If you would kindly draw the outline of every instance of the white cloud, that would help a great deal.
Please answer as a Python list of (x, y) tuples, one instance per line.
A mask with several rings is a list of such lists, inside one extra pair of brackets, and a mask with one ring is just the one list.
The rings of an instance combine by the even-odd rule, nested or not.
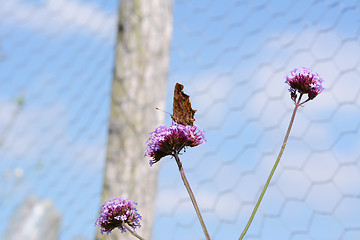
[[(16, 110), (15, 103), (3, 101), (0, 104), (0, 138), (3, 137), (3, 144), (2, 148), (5, 159), (8, 159), (10, 163), (12, 159), (40, 159), (44, 153), (46, 157), (50, 152), (54, 156), (67, 158), (71, 159), (76, 158), (78, 163), (86, 164), (91, 163), (91, 166), (98, 167), (104, 156), (105, 146), (99, 145), (99, 139), (93, 139), (89, 140), (81, 135), (74, 140), (70, 132), (75, 130), (69, 128), (69, 114), (67, 108), (59, 104), (54, 104), (49, 107), (37, 107), (25, 105), (24, 109), (19, 109), (15, 119), (13, 117)], [(7, 135), (3, 136), (4, 131), (7, 131), (7, 128), (11, 128)]]
[(4, 130), (3, 127), (3, 126), (8, 125), (14, 116), (13, 115), (15, 114), (17, 107), (15, 103), (7, 101), (7, 102), (2, 100), (1, 102), (0, 100), (0, 128), (2, 132)]
[(2, 3), (0, 10), (0, 18), (2, 22), (12, 25), (21, 25), (36, 31), (42, 32), (46, 34), (56, 34), (67, 33), (74, 34), (83, 31), (83, 32), (102, 39), (109, 39), (113, 33), (116, 25), (117, 13), (108, 13), (91, 3), (84, 3), (67, 0), (52, 0), (46, 1), (42, 4), (32, 4), (25, 1), (17, 0), (9, 0)]

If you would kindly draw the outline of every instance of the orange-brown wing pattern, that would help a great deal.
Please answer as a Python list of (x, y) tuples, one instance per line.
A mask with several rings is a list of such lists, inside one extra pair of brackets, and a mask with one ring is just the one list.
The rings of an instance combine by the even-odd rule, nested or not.
[(196, 110), (192, 109), (190, 99), (189, 101), (189, 96), (182, 91), (184, 87), (184, 86), (178, 83), (176, 83), (174, 91), (173, 112), (172, 116), (171, 117), (175, 123), (181, 124), (186, 126), (187, 125), (193, 126), (193, 122), (195, 121), (194, 116)]

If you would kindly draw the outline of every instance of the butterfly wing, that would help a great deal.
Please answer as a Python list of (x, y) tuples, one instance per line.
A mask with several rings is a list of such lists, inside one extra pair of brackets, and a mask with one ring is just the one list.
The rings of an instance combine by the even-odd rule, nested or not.
[(183, 91), (184, 86), (178, 83), (176, 83), (174, 90), (173, 110), (173, 114), (171, 116), (172, 120), (178, 124), (187, 125), (193, 126), (194, 120), (195, 122), (194, 115), (196, 111), (196, 110), (192, 109), (190, 100), (189, 99), (190, 97), (186, 94)]

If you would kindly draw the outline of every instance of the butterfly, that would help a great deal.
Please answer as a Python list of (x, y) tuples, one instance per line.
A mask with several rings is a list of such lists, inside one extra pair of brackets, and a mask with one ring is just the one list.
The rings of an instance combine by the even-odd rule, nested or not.
[(184, 86), (178, 83), (176, 83), (174, 90), (173, 110), (173, 114), (171, 116), (172, 120), (177, 123), (186, 126), (188, 125), (193, 126), (194, 120), (195, 122), (194, 115), (196, 111), (196, 110), (192, 109), (190, 100), (189, 99), (189, 95), (185, 94), (183, 91)]

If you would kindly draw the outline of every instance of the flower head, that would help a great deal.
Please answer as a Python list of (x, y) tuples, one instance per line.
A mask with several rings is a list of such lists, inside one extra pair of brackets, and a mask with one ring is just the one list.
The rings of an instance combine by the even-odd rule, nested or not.
[(109, 234), (113, 229), (117, 228), (121, 230), (121, 232), (127, 232), (123, 225), (124, 224), (128, 224), (131, 228), (135, 229), (137, 227), (141, 227), (139, 220), (141, 219), (141, 215), (137, 213), (137, 209), (135, 207), (136, 203), (130, 199), (122, 198), (116, 198), (103, 203), (102, 210), (95, 224), (101, 227), (101, 233), (107, 232), (105, 233)]
[(308, 94), (308, 100), (312, 100), (314, 98), (324, 90), (322, 84), (324, 81), (317, 73), (307, 68), (303, 67), (299, 69), (294, 69), (290, 74), (289, 76), (286, 76), (286, 80), (285, 83), (287, 83), (290, 87), (289, 91), (290, 91), (293, 99), (296, 98), (296, 94), (297, 90), (300, 94)]
[(190, 126), (186, 126), (179, 124), (174, 123), (169, 127), (165, 126), (161, 126), (157, 127), (154, 131), (150, 133), (150, 137), (147, 142), (148, 147), (145, 152), (145, 156), (148, 156), (154, 158), (150, 162), (150, 166), (159, 161), (163, 157), (168, 155), (172, 155), (176, 152), (180, 152), (183, 148), (188, 147), (192, 147), (197, 146), (205, 142), (204, 131), (201, 131), (196, 125)]

